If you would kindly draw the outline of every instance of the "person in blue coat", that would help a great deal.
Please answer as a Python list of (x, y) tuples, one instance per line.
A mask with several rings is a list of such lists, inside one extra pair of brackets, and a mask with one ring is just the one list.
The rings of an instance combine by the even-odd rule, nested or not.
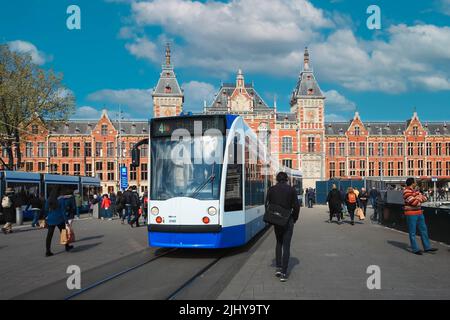
[[(65, 229), (68, 222), (68, 217), (65, 212), (66, 202), (63, 194), (61, 193), (59, 188), (56, 188), (51, 191), (50, 195), (45, 204), (45, 212), (47, 213), (47, 217), (48, 231), (46, 239), (46, 256), (48, 257), (54, 255), (51, 251), (51, 244), (55, 228), (58, 227), (61, 233)], [(66, 243), (65, 248), (66, 251), (70, 251), (74, 247)]]

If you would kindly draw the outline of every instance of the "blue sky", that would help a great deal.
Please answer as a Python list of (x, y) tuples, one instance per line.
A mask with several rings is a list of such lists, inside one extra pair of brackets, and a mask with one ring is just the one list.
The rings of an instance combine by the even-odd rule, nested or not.
[[(324, 1), (314, 0), (245, 0), (223, 1), (157, 0), (151, 1), (116, 0), (16, 0), (2, 3), (0, 9), (0, 43), (9, 43), (12, 49), (31, 53), (34, 61), (44, 68), (51, 68), (64, 74), (64, 83), (75, 94), (78, 108), (75, 118), (96, 118), (103, 107), (108, 108), (113, 119), (120, 104), (127, 118), (143, 119), (151, 116), (151, 89), (156, 85), (164, 55), (164, 44), (168, 41), (172, 42), (174, 63), (179, 82), (185, 90), (185, 110), (201, 111), (204, 99), (210, 101), (222, 82), (234, 82), (237, 68), (242, 68), (246, 81), (253, 81), (257, 90), (270, 106), (276, 96), (279, 111), (289, 111), (289, 98), (301, 69), (303, 48), (309, 46), (313, 66), (321, 88), (327, 95), (326, 112), (328, 120), (348, 120), (357, 109), (364, 120), (407, 120), (416, 107), (421, 119), (433, 121), (450, 119), (450, 0), (393, 1), (339, 0)], [(68, 30), (66, 26), (66, 9), (73, 3), (81, 8), (81, 30)], [(370, 30), (366, 27), (367, 7), (376, 3), (381, 9), (381, 30)]]

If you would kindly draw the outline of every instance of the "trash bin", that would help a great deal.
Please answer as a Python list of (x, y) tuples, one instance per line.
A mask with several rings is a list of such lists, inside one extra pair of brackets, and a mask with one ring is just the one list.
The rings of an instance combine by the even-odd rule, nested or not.
[(23, 211), (21, 207), (17, 207), (16, 210), (16, 224), (19, 225), (23, 225)]
[(100, 217), (100, 203), (97, 203), (93, 205), (93, 217), (99, 219)]

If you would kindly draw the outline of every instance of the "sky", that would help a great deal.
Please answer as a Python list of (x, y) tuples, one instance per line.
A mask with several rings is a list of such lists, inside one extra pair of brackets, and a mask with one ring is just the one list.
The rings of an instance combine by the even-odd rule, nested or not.
[[(178, 80), (185, 93), (185, 111), (202, 111), (204, 99), (210, 104), (222, 82), (234, 82), (238, 68), (243, 70), (246, 82), (253, 82), (257, 91), (269, 106), (273, 106), (276, 97), (278, 110), (288, 112), (290, 96), (296, 84), (302, 66), (304, 47), (308, 46), (316, 78), (326, 98), (325, 109), (326, 121), (348, 121), (357, 110), (363, 121), (406, 121), (416, 109), (420, 119), (427, 121), (450, 121), (450, 0), (369, 0), (243, 0), (219, 1), (162, 0), (145, 1), (129, 0), (17, 0), (0, 2), (0, 43), (7, 43), (12, 50), (30, 53), (34, 62), (45, 69), (51, 69), (64, 75), (64, 84), (76, 97), (76, 111), (72, 119), (97, 119), (105, 107), (111, 118), (116, 120), (120, 106), (124, 119), (147, 119), (152, 116), (151, 92), (157, 83), (163, 62), (166, 42), (171, 42), (172, 60)], [(80, 7), (81, 30), (68, 30), (66, 20), (71, 16), (66, 11), (71, 4)], [(380, 29), (368, 29), (367, 21), (373, 13), (367, 13), (367, 8), (374, 3), (380, 8)]]

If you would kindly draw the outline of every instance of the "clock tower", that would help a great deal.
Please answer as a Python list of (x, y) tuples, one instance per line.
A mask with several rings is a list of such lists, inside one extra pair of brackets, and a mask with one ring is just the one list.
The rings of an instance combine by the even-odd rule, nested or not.
[(296, 114), (300, 136), (298, 149), (301, 155), (300, 166), (304, 179), (304, 188), (315, 188), (315, 182), (321, 180), (325, 180), (325, 141), (324, 108), (325, 98), (316, 80), (311, 66), (309, 53), (307, 48), (305, 48), (303, 69), (300, 75), (296, 86), (292, 93), (291, 102), (291, 112)]
[(184, 95), (183, 91), (179, 85), (175, 74), (173, 66), (171, 63), (171, 56), (170, 45), (167, 43), (165, 57), (165, 64), (162, 65), (162, 71), (158, 82), (152, 93), (154, 117), (166, 117), (179, 115), (182, 111), (184, 100)]

